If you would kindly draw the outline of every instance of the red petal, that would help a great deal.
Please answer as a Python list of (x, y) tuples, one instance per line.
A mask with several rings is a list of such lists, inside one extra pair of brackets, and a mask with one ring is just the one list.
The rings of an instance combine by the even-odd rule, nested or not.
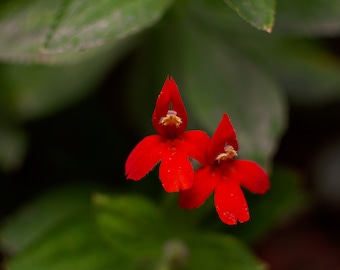
[[(178, 89), (177, 85), (172, 77), (168, 77), (165, 82), (159, 95), (156, 103), (155, 109), (152, 116), (152, 122), (154, 127), (159, 134), (166, 137), (169, 137), (169, 134), (172, 137), (182, 133), (185, 129), (188, 121), (187, 116), (186, 110)], [(160, 124), (161, 118), (166, 116), (169, 109), (173, 110), (177, 112), (177, 116), (181, 118), (182, 123), (179, 127), (171, 126), (165, 126)]]
[(235, 131), (227, 114), (224, 114), (221, 121), (211, 139), (211, 141), (207, 150), (207, 154), (209, 162), (214, 163), (214, 162), (218, 154), (224, 153), (224, 148), (226, 144), (231, 145), (237, 152), (238, 148), (238, 144)]
[(176, 148), (181, 151), (185, 152), (190, 157), (202, 164), (206, 164), (207, 163), (206, 158), (206, 149), (209, 143), (210, 139), (208, 135), (204, 132), (199, 130), (193, 130), (191, 131), (187, 131), (182, 134), (180, 138), (176, 140)]
[(158, 135), (152, 135), (147, 137), (137, 144), (128, 157), (125, 166), (125, 174), (128, 179), (139, 180), (143, 177), (161, 160), (161, 156), (164, 148), (164, 144), (161, 140), (161, 137)]
[(229, 225), (233, 225), (237, 224), (237, 220), (242, 223), (248, 221), (250, 217), (248, 209), (248, 206), (243, 193), (238, 183), (234, 181), (228, 181), (230, 180), (224, 181), (216, 188), (214, 199), (217, 212), (221, 220), (225, 223)]
[(187, 155), (184, 153), (170, 148), (162, 157), (162, 158), (159, 170), (159, 177), (162, 183), (164, 189), (168, 192), (176, 192), (187, 189), (191, 187), (193, 183), (194, 173), (192, 165), (189, 160)]
[(228, 177), (236, 181), (251, 192), (259, 194), (263, 194), (269, 190), (270, 184), (268, 176), (266, 172), (256, 163), (252, 161), (242, 160), (235, 160), (224, 166), (229, 166), (230, 173)]
[(203, 167), (199, 169), (195, 172), (194, 182), (192, 188), (180, 192), (180, 197), (178, 203), (180, 207), (190, 209), (196, 208), (202, 205), (206, 200), (209, 196), (215, 189), (219, 179), (217, 175), (213, 172), (211, 166), (206, 166), (208, 167)]

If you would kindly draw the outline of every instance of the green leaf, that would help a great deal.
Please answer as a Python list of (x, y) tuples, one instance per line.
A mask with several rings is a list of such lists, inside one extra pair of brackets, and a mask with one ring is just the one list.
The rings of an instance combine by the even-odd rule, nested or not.
[(5, 60), (9, 60), (16, 59), (22, 61), (32, 61), (33, 59), (37, 61), (44, 61), (44, 56), (40, 53), (46, 38), (50, 30), (49, 29), (53, 22), (57, 11), (60, 5), (60, 1), (51, 1), (35, 0), (31, 1), (15, 0), (7, 1), (1, 5), (0, 14), (0, 32), (2, 33), (2, 37), (0, 41), (0, 59)]
[(237, 0), (224, 0), (227, 4), (239, 14), (242, 18), (253, 26), (261, 30), (263, 30), (269, 33), (271, 32), (274, 24), (275, 12), (275, 0), (241, 0), (243, 1)]
[(168, 0), (159, 1), (151, 0), (133, 0), (129, 1), (119, 0), (110, 1), (106, 0), (98, 0), (95, 4), (91, 1), (75, 0), (70, 1), (36, 0), (31, 1), (13, 0), (3, 4), (0, 14), (0, 31), (2, 35), (0, 43), (0, 59), (42, 62), (58, 61), (59, 58), (65, 60), (63, 55), (72, 52), (73, 54), (78, 53), (81, 57), (86, 55), (80, 51), (101, 46), (109, 42), (111, 46), (119, 45), (120, 41), (153, 25), (159, 20), (172, 1)]
[(99, 229), (103, 236), (115, 249), (119, 250), (133, 258), (155, 256), (159, 255), (159, 250), (162, 240), (164, 240), (166, 234), (162, 231), (164, 227), (162, 214), (153, 204), (141, 197), (137, 196), (122, 196), (111, 197), (99, 194), (94, 196), (94, 203), (96, 207), (96, 217)]
[(275, 32), (303, 35), (330, 36), (334, 36), (334, 34), (338, 34), (340, 29), (340, 6), (338, 1), (330, 0), (311, 0), (313, 1), (303, 0), (298, 1), (292, 0), (287, 0), (283, 1), (278, 1), (277, 14), (277, 20), (275, 28)]
[(25, 155), (27, 146), (27, 141), (26, 134), (19, 128), (10, 126), (7, 124), (0, 122), (0, 170), (7, 172), (12, 171), (20, 167)]
[(227, 235), (203, 233), (193, 236), (188, 242), (190, 257), (188, 263), (189, 269), (212, 269), (221, 270), (225, 269), (236, 270), (262, 270), (267, 268), (264, 263), (260, 262), (250, 251), (244, 244), (234, 237)]

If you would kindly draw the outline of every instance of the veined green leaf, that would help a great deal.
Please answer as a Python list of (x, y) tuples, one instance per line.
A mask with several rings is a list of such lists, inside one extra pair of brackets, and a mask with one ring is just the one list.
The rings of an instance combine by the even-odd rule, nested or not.
[(112, 47), (118, 44), (127, 37), (137, 33), (146, 28), (151, 26), (160, 19), (172, 0), (157, 1), (153, 0), (133, 0), (129, 1), (121, 0), (100, 0), (95, 2), (87, 0), (56, 1), (50, 0), (35, 0), (31, 1), (13, 0), (2, 5), (0, 13), (0, 31), (2, 37), (0, 43), (0, 59), (7, 60), (45, 62), (64, 60), (63, 54), (78, 53), (82, 56), (86, 56), (82, 51), (92, 48), (101, 46), (109, 42)]

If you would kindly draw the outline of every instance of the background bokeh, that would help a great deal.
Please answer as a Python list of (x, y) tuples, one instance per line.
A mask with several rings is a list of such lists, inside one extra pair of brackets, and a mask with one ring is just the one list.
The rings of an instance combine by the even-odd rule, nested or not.
[[(252, 269), (340, 269), (340, 140), (340, 2), (333, 0), (296, 1), (252, 0), (243, 1), (227, 0), (133, 0), (129, 1), (109, 0), (90, 1), (86, 0), (9, 0), (0, 2), (0, 269), (26, 270), (93, 269)], [(211, 136), (225, 111), (229, 115), (236, 129), (240, 147), (240, 158), (255, 160), (269, 172), (272, 186), (264, 197), (245, 192), (252, 217), (249, 222), (231, 227), (218, 220), (211, 197), (202, 208), (191, 211), (178, 209), (177, 194), (165, 194), (157, 177), (158, 167), (139, 182), (124, 180), (124, 165), (126, 158), (135, 145), (144, 137), (155, 132), (150, 121), (157, 96), (167, 75), (175, 77), (189, 115), (189, 129), (203, 129)]]

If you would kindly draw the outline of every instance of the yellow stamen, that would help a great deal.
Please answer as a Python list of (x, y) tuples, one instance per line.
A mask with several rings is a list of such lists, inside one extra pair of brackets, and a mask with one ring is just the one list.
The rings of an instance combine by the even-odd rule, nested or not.
[(216, 160), (218, 162), (220, 162), (224, 160), (229, 160), (234, 159), (238, 155), (236, 150), (230, 145), (226, 144), (224, 148), (225, 153), (219, 153), (221, 154), (217, 155)]
[(181, 118), (177, 116), (177, 112), (173, 110), (168, 110), (168, 112), (166, 116), (161, 118), (159, 123), (165, 126), (171, 125), (175, 125), (177, 128), (182, 124), (182, 120)]

